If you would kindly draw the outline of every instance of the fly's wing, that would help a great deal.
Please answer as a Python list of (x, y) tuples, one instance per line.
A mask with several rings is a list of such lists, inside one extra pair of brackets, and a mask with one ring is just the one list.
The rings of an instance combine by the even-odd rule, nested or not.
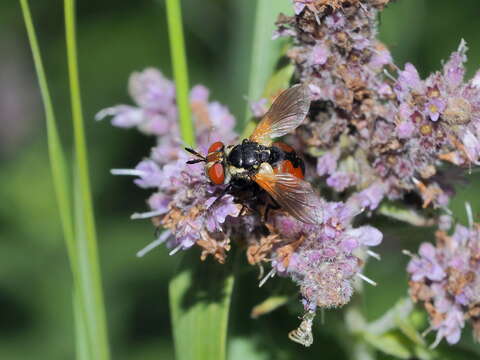
[(314, 191), (309, 183), (288, 173), (280, 173), (280, 174), (260, 172), (253, 176), (253, 180), (262, 188), (267, 191), (278, 204), (291, 215), (300, 221), (310, 224), (321, 224), (323, 221), (323, 213), (322, 200)]
[(270, 146), (273, 138), (280, 137), (290, 132), (299, 126), (307, 114), (310, 106), (310, 92), (307, 85), (296, 85), (283, 92), (277, 97), (268, 111), (264, 116), (249, 139), (266, 146)]

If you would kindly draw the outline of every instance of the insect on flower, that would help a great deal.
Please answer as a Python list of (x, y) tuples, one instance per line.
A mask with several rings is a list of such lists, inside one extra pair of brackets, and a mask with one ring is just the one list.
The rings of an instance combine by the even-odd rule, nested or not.
[(186, 162), (190, 164), (205, 162), (205, 170), (208, 177), (213, 184), (226, 186), (224, 191), (217, 201), (225, 194), (230, 193), (234, 194), (247, 191), (255, 197), (264, 192), (268, 193), (272, 204), (268, 204), (265, 213), (272, 207), (282, 208), (302, 222), (312, 224), (322, 223), (321, 202), (309, 183), (304, 180), (305, 165), (302, 159), (298, 156), (293, 148), (283, 142), (273, 142), (273, 139), (285, 135), (299, 126), (307, 114), (310, 106), (310, 94), (307, 85), (295, 85), (279, 95), (257, 126), (252, 135), (237, 145), (226, 145), (218, 140), (209, 147), (207, 156), (202, 155), (190, 148), (185, 149), (198, 158)]

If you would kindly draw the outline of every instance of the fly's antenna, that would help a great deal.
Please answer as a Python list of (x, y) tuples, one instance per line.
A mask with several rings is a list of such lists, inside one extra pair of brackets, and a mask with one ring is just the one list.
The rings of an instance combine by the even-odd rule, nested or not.
[(198, 157), (198, 159), (194, 159), (187, 161), (187, 164), (195, 164), (201, 162), (207, 162), (207, 161), (206, 157), (200, 154), (196, 151), (190, 148), (185, 148), (185, 150), (193, 155)]

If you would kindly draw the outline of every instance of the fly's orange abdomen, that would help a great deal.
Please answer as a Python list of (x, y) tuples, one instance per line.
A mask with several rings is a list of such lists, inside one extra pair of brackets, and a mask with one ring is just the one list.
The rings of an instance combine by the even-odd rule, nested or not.
[(304, 179), (304, 167), (303, 160), (297, 156), (295, 150), (289, 145), (282, 142), (276, 142), (271, 145), (280, 149), (284, 152), (286, 159), (280, 162), (274, 166), (274, 173), (287, 173), (291, 174), (297, 178)]
[(298, 178), (303, 179), (304, 179), (304, 174), (301, 166), (295, 167), (294, 166), (290, 160), (283, 160), (274, 167), (274, 173), (288, 173)]
[(275, 142), (271, 145), (281, 149), (282, 150), (287, 153), (295, 152), (295, 150), (289, 145), (282, 142)]

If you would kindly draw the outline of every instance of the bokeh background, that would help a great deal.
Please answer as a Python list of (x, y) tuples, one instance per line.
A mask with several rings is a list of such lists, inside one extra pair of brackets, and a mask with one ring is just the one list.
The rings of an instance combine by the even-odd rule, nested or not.
[[(79, 56), (82, 88), (107, 312), (114, 359), (174, 359), (168, 307), (167, 285), (178, 258), (169, 257), (165, 248), (160, 248), (141, 259), (135, 257), (135, 252), (153, 239), (153, 228), (148, 221), (130, 221), (129, 214), (145, 209), (144, 200), (149, 193), (134, 186), (130, 178), (110, 176), (109, 169), (134, 167), (154, 142), (135, 132), (113, 128), (106, 122), (94, 122), (93, 117), (98, 110), (117, 103), (129, 103), (126, 86), (129, 73), (154, 65), (171, 78), (164, 0), (112, 1), (77, 1)], [(19, 5), (15, 0), (0, 1), (0, 359), (74, 359), (74, 339), (69, 268), (56, 207), (49, 169), (43, 111)], [(243, 119), (250, 55), (251, 33), (255, 0), (184, 0), (183, 7), (191, 84), (202, 83), (211, 88), (211, 97), (228, 105), (237, 118)], [(472, 76), (480, 64), (480, 32), (478, 28), (480, 5), (478, 0), (400, 0), (390, 5), (380, 18), (380, 37), (390, 48), (399, 67), (407, 61), (413, 62), (423, 75), (438, 68), (464, 37), (469, 46), (468, 76)], [(286, 340), (286, 333), (298, 325), (299, 307), (291, 305), (256, 320), (250, 318), (251, 307), (265, 298), (274, 285), (256, 290), (256, 271), (243, 273), (235, 291), (232, 313), (230, 351), (232, 359), (249, 359), (248, 353), (255, 352), (258, 359), (272, 359), (343, 358), (346, 345), (334, 335), (339, 316), (337, 311), (326, 311), (323, 325), (317, 326), (315, 345), (308, 350)], [(415, 229), (400, 223), (381, 218), (379, 225), (387, 235), (379, 250), (384, 260), (367, 265), (367, 275), (379, 283), (378, 288), (368, 288), (362, 304), (369, 320), (378, 317), (407, 292), (407, 279), (404, 268), (408, 259), (399, 253), (402, 248), (416, 250), (419, 241), (433, 240), (433, 229)], [(67, 147), (71, 142), (71, 132), (62, 2), (58, 0), (42, 0), (31, 3), (62, 136)], [(477, 214), (480, 210), (480, 179), (475, 172), (467, 176), (469, 183), (458, 185), (458, 195), (452, 206), (457, 218), (464, 220), (463, 202), (469, 200)], [(459, 348), (479, 349), (471, 341), (467, 330)]]

